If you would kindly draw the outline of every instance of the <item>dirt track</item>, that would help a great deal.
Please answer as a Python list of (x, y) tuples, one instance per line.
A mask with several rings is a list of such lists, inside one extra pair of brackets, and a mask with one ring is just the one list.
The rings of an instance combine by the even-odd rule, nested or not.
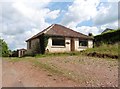
[(80, 85), (80, 86), (85, 87), (85, 86), (90, 87), (117, 87), (118, 85), (118, 61), (115, 59), (105, 59), (83, 56), (85, 57), (79, 56), (67, 56), (63, 58), (59, 57), (49, 58), (44, 59), (43, 57), (43, 59), (39, 59), (40, 62), (48, 64), (54, 67), (54, 66), (60, 69), (66, 70), (69, 71), (70, 75), (72, 75), (71, 77), (75, 78), (74, 79), (74, 80), (79, 81)]
[(3, 61), (3, 87), (51, 87), (49, 86), (59, 87), (63, 86), (63, 87), (67, 86), (71, 87), (77, 84), (78, 86), (79, 84), (72, 81), (64, 77), (57, 76), (47, 72), (48, 71), (44, 71), (37, 68), (33, 67), (31, 63), (22, 61), (14, 63), (15, 64), (11, 63), (13, 62)]
[(69, 78), (65, 76), (53, 74), (49, 71), (44, 70), (43, 68), (35, 67), (32, 62), (26, 61), (11, 62), (7, 60), (3, 60), (3, 71), (2, 73), (3, 77), (2, 86), (5, 87), (87, 87), (85, 86), (93, 87), (91, 86), (98, 87), (117, 87), (118, 85), (118, 65), (117, 61), (106, 60), (102, 59), (98, 60), (90, 57), (84, 57), (72, 56), (68, 56), (66, 57), (54, 57), (36, 58), (38, 62), (45, 64), (47, 63), (49, 65), (54, 67), (51, 68), (55, 68), (61, 69), (65, 70), (61, 72), (66, 73), (67, 73), (66, 70), (70, 72), (68, 73), (73, 76), (71, 77), (78, 79), (79, 81), (79, 82)]

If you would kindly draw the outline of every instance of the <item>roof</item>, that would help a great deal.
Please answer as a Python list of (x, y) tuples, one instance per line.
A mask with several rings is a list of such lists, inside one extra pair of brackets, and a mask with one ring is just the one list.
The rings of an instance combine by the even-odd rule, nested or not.
[(61, 25), (55, 24), (54, 24), (50, 26), (37, 34), (30, 38), (31, 39), (26, 40), (26, 43), (28, 41), (36, 38), (43, 34), (49, 35), (52, 36), (59, 36), (70, 37), (79, 38), (90, 39), (94, 39), (90, 37), (81, 33), (75, 31), (71, 29)]
[(27, 50), (23, 48), (21, 49), (16, 49), (20, 51), (22, 50), (25, 51)]

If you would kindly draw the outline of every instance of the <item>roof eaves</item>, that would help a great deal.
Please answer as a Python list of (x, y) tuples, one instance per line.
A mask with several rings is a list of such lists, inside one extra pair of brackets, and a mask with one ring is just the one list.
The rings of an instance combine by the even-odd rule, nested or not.
[(52, 25), (42, 31), (28, 39), (28, 40), (25, 41), (28, 42), (28, 41), (33, 39), (36, 38), (42, 34), (44, 34), (51, 29), (54, 25), (53, 23)]
[(55, 24), (53, 24), (43, 32), (44, 34), (48, 32)]

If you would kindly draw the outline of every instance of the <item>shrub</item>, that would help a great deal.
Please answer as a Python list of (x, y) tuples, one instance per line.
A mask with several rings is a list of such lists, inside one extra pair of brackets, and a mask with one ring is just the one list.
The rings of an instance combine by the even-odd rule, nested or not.
[(10, 53), (7, 43), (2, 39), (0, 39), (0, 56), (7, 57), (11, 54)]
[(112, 31), (102, 34), (95, 36), (94, 37), (95, 46), (99, 46), (103, 43), (108, 44), (113, 44), (119, 42), (120, 40), (119, 33), (120, 35), (120, 29), (117, 30), (113, 31)]
[(12, 55), (11, 53), (10, 57), (18, 57), (18, 51), (14, 51), (16, 50), (12, 51)]

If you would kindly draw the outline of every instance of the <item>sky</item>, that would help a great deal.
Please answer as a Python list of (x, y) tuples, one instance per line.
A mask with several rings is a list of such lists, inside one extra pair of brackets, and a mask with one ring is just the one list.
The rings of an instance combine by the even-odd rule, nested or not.
[(0, 37), (5, 40), (11, 50), (21, 49), (22, 48), (26, 48), (26, 43), (25, 41), (31, 37), (49, 26), (53, 24), (59, 24), (70, 28), (78, 32), (88, 35), (88, 33), (92, 33), (93, 35), (97, 35), (107, 28), (116, 29), (118, 28), (118, 1), (120, 0), (1, 0), (0, 3), (0, 29), (1, 27), (0, 33)]

